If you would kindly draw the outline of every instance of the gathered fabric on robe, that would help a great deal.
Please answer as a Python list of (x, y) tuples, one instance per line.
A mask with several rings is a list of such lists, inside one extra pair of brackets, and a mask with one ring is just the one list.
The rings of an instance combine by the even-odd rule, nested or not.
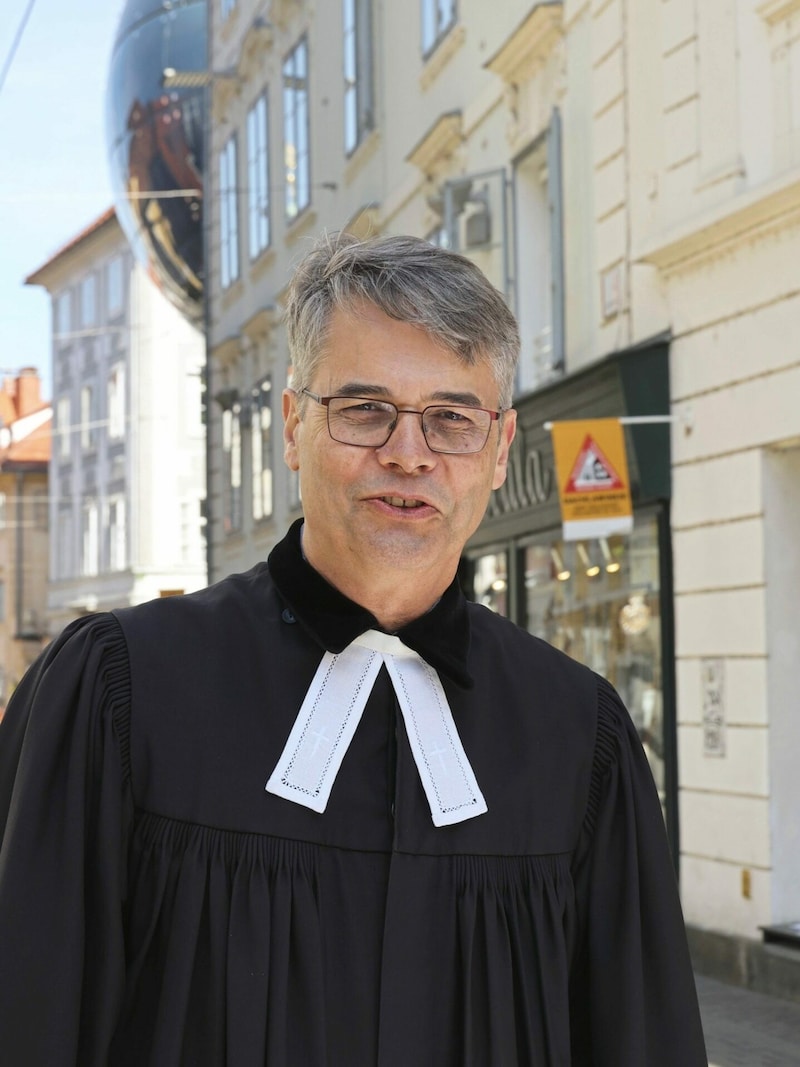
[(12, 1067), (411, 1067), (696, 1067), (707, 1063), (674, 874), (651, 772), (628, 714), (609, 683), (501, 617), (464, 600), (455, 583), (430, 612), (397, 634), (439, 672), (468, 759), (489, 807), (486, 815), (435, 828), (386, 670), (382, 668), (322, 815), (264, 791), (325, 649), (337, 653), (377, 621), (335, 590), (302, 559), (297, 523), (266, 562), (199, 593), (80, 619), (53, 642), (21, 682), (0, 728), (0, 1058)]

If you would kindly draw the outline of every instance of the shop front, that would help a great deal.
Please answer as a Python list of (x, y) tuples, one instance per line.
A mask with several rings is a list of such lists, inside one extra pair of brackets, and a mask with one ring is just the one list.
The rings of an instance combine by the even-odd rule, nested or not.
[(669, 504), (670, 496), (670, 432), (668, 423), (626, 425), (625, 434), (634, 517), (632, 533), (572, 541), (563, 538), (551, 436), (544, 424), (560, 420), (628, 416), (665, 415), (669, 410), (668, 340), (662, 339), (616, 354), (517, 400), (518, 433), (513, 447), (506, 484), (495, 493), (485, 519), (467, 547), (465, 577), (470, 594), (477, 601), (501, 613), (609, 679), (621, 695), (637, 727), (660, 794), (674, 857), (678, 856), (674, 662)]

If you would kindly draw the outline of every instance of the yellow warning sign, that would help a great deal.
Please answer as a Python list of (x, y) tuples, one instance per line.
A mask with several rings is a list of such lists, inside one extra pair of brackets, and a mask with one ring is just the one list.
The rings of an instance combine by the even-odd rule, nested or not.
[(615, 533), (629, 533), (632, 528), (632, 509), (624, 434), (619, 419), (603, 419), (556, 422), (552, 423), (552, 436), (563, 526), (563, 538), (567, 540), (608, 536)]

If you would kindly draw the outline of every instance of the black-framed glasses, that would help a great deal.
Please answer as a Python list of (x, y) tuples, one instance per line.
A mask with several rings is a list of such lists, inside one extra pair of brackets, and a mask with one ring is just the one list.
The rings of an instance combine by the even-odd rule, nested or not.
[(345, 396), (319, 396), (306, 389), (300, 391), (326, 408), (328, 430), (332, 439), (340, 443), (361, 447), (379, 448), (386, 444), (395, 428), (400, 414), (412, 414), (420, 416), (422, 431), (428, 448), (434, 452), (450, 454), (470, 454), (480, 452), (486, 444), (493, 423), (499, 419), (504, 412), (464, 405), (436, 404), (427, 406), (421, 411), (410, 409), (400, 409), (393, 403), (373, 398)]

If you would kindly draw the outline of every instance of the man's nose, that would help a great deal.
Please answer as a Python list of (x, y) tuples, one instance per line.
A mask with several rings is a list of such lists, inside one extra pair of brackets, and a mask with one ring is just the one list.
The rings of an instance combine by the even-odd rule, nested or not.
[(421, 468), (426, 469), (435, 465), (437, 455), (428, 446), (422, 428), (421, 413), (414, 411), (400, 410), (394, 428), (386, 443), (376, 450), (380, 463), (400, 466), (406, 473)]

